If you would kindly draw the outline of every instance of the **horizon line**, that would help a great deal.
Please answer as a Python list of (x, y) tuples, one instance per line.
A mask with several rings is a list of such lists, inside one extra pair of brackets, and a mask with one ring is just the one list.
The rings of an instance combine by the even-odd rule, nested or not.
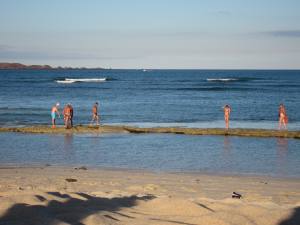
[[(116, 68), (111, 67), (93, 66), (95, 67), (83, 66), (65, 66), (49, 64), (29, 64), (18, 62), (9, 62), (5, 61), (7, 62), (0, 62), (0, 64), (6, 64), (4, 63), (11, 64), (21, 64), (28, 67), (33, 66), (48, 66), (52, 67), (52, 68), (48, 70), (55, 69), (78, 69), (78, 70), (83, 69), (87, 69), (112, 70), (162, 70), (300, 70), (300, 66), (299, 68), (156, 68), (144, 67), (128, 68), (114, 67)], [(34, 68), (24, 68), (26, 71), (26, 69), (30, 69), (34, 70)], [(4, 68), (0, 68), (0, 70), (5, 70)], [(22, 70), (22, 68), (15, 68), (17, 69)], [(12, 69), (14, 69), (14, 68), (10, 68)]]

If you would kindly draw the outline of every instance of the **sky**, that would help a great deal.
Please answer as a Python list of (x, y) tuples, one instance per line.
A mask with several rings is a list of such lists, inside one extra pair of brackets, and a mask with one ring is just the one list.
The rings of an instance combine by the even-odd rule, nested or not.
[(294, 0), (50, 0), (0, 0), (0, 62), (18, 62), (26, 64), (48, 64), (52, 66), (63, 66), (84, 67), (169, 69), (300, 69), (300, 0)]

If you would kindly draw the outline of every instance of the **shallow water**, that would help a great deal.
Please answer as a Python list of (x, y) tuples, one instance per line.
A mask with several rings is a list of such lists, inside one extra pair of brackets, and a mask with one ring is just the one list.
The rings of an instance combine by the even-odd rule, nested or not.
[[(300, 130), (300, 70), (134, 70), (0, 70), (0, 126), (27, 126), (37, 124), (50, 124), (50, 107), (58, 101), (63, 105), (70, 102), (74, 108), (74, 124), (89, 124), (91, 117), (91, 108), (95, 101), (99, 101), (102, 124), (125, 124), (146, 127), (168, 126), (212, 128), (224, 127), (222, 106), (229, 103), (232, 108), (230, 127), (235, 128), (259, 128), (276, 129), (278, 120), (278, 107), (281, 102), (285, 104), (289, 118), (289, 130)], [(133, 135), (120, 134), (110, 135), (76, 135), (72, 136), (10, 133), (0, 133), (0, 165), (15, 164), (33, 164), (78, 165), (155, 170), (160, 171), (184, 171), (250, 174), (261, 174), (279, 176), (300, 176), (300, 141), (293, 139), (259, 138), (212, 136), (198, 136), (155, 134)], [(62, 120), (58, 119), (58, 124), (62, 124)]]
[(32, 134), (10, 133), (0, 133), (0, 165), (42, 165), (44, 164), (77, 166), (82, 165), (94, 167), (126, 168), (131, 169), (145, 169), (154, 171), (189, 172), (203, 172), (258, 175), (269, 175), (279, 177), (300, 177), (300, 141), (296, 139), (272, 138), (255, 138), (241, 137), (207, 136), (174, 135), (170, 134), (116, 134), (94, 135), (52, 135)]

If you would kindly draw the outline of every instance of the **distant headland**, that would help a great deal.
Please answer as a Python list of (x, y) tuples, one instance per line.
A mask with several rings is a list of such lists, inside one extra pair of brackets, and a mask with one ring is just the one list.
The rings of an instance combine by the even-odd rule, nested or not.
[(100, 67), (95, 68), (79, 67), (63, 67), (59, 66), (57, 67), (53, 67), (49, 65), (27, 65), (19, 63), (14, 63), (0, 62), (0, 69), (22, 69), (39, 70), (61, 70), (78, 69), (105, 69)]

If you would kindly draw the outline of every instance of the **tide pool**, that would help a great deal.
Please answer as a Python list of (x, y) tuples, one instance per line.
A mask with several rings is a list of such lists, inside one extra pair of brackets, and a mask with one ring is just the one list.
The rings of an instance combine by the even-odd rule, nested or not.
[(193, 172), (259, 175), (269, 175), (277, 177), (300, 177), (300, 141), (296, 139), (274, 138), (262, 138), (215, 136), (200, 136), (165, 134), (108, 134), (94, 135), (90, 134), (62, 135), (28, 134), (16, 133), (0, 133), (0, 166), (13, 165), (46, 165), (44, 164), (67, 166), (78, 166), (120, 168), (133, 169), (144, 169), (154, 171), (179, 172)]

